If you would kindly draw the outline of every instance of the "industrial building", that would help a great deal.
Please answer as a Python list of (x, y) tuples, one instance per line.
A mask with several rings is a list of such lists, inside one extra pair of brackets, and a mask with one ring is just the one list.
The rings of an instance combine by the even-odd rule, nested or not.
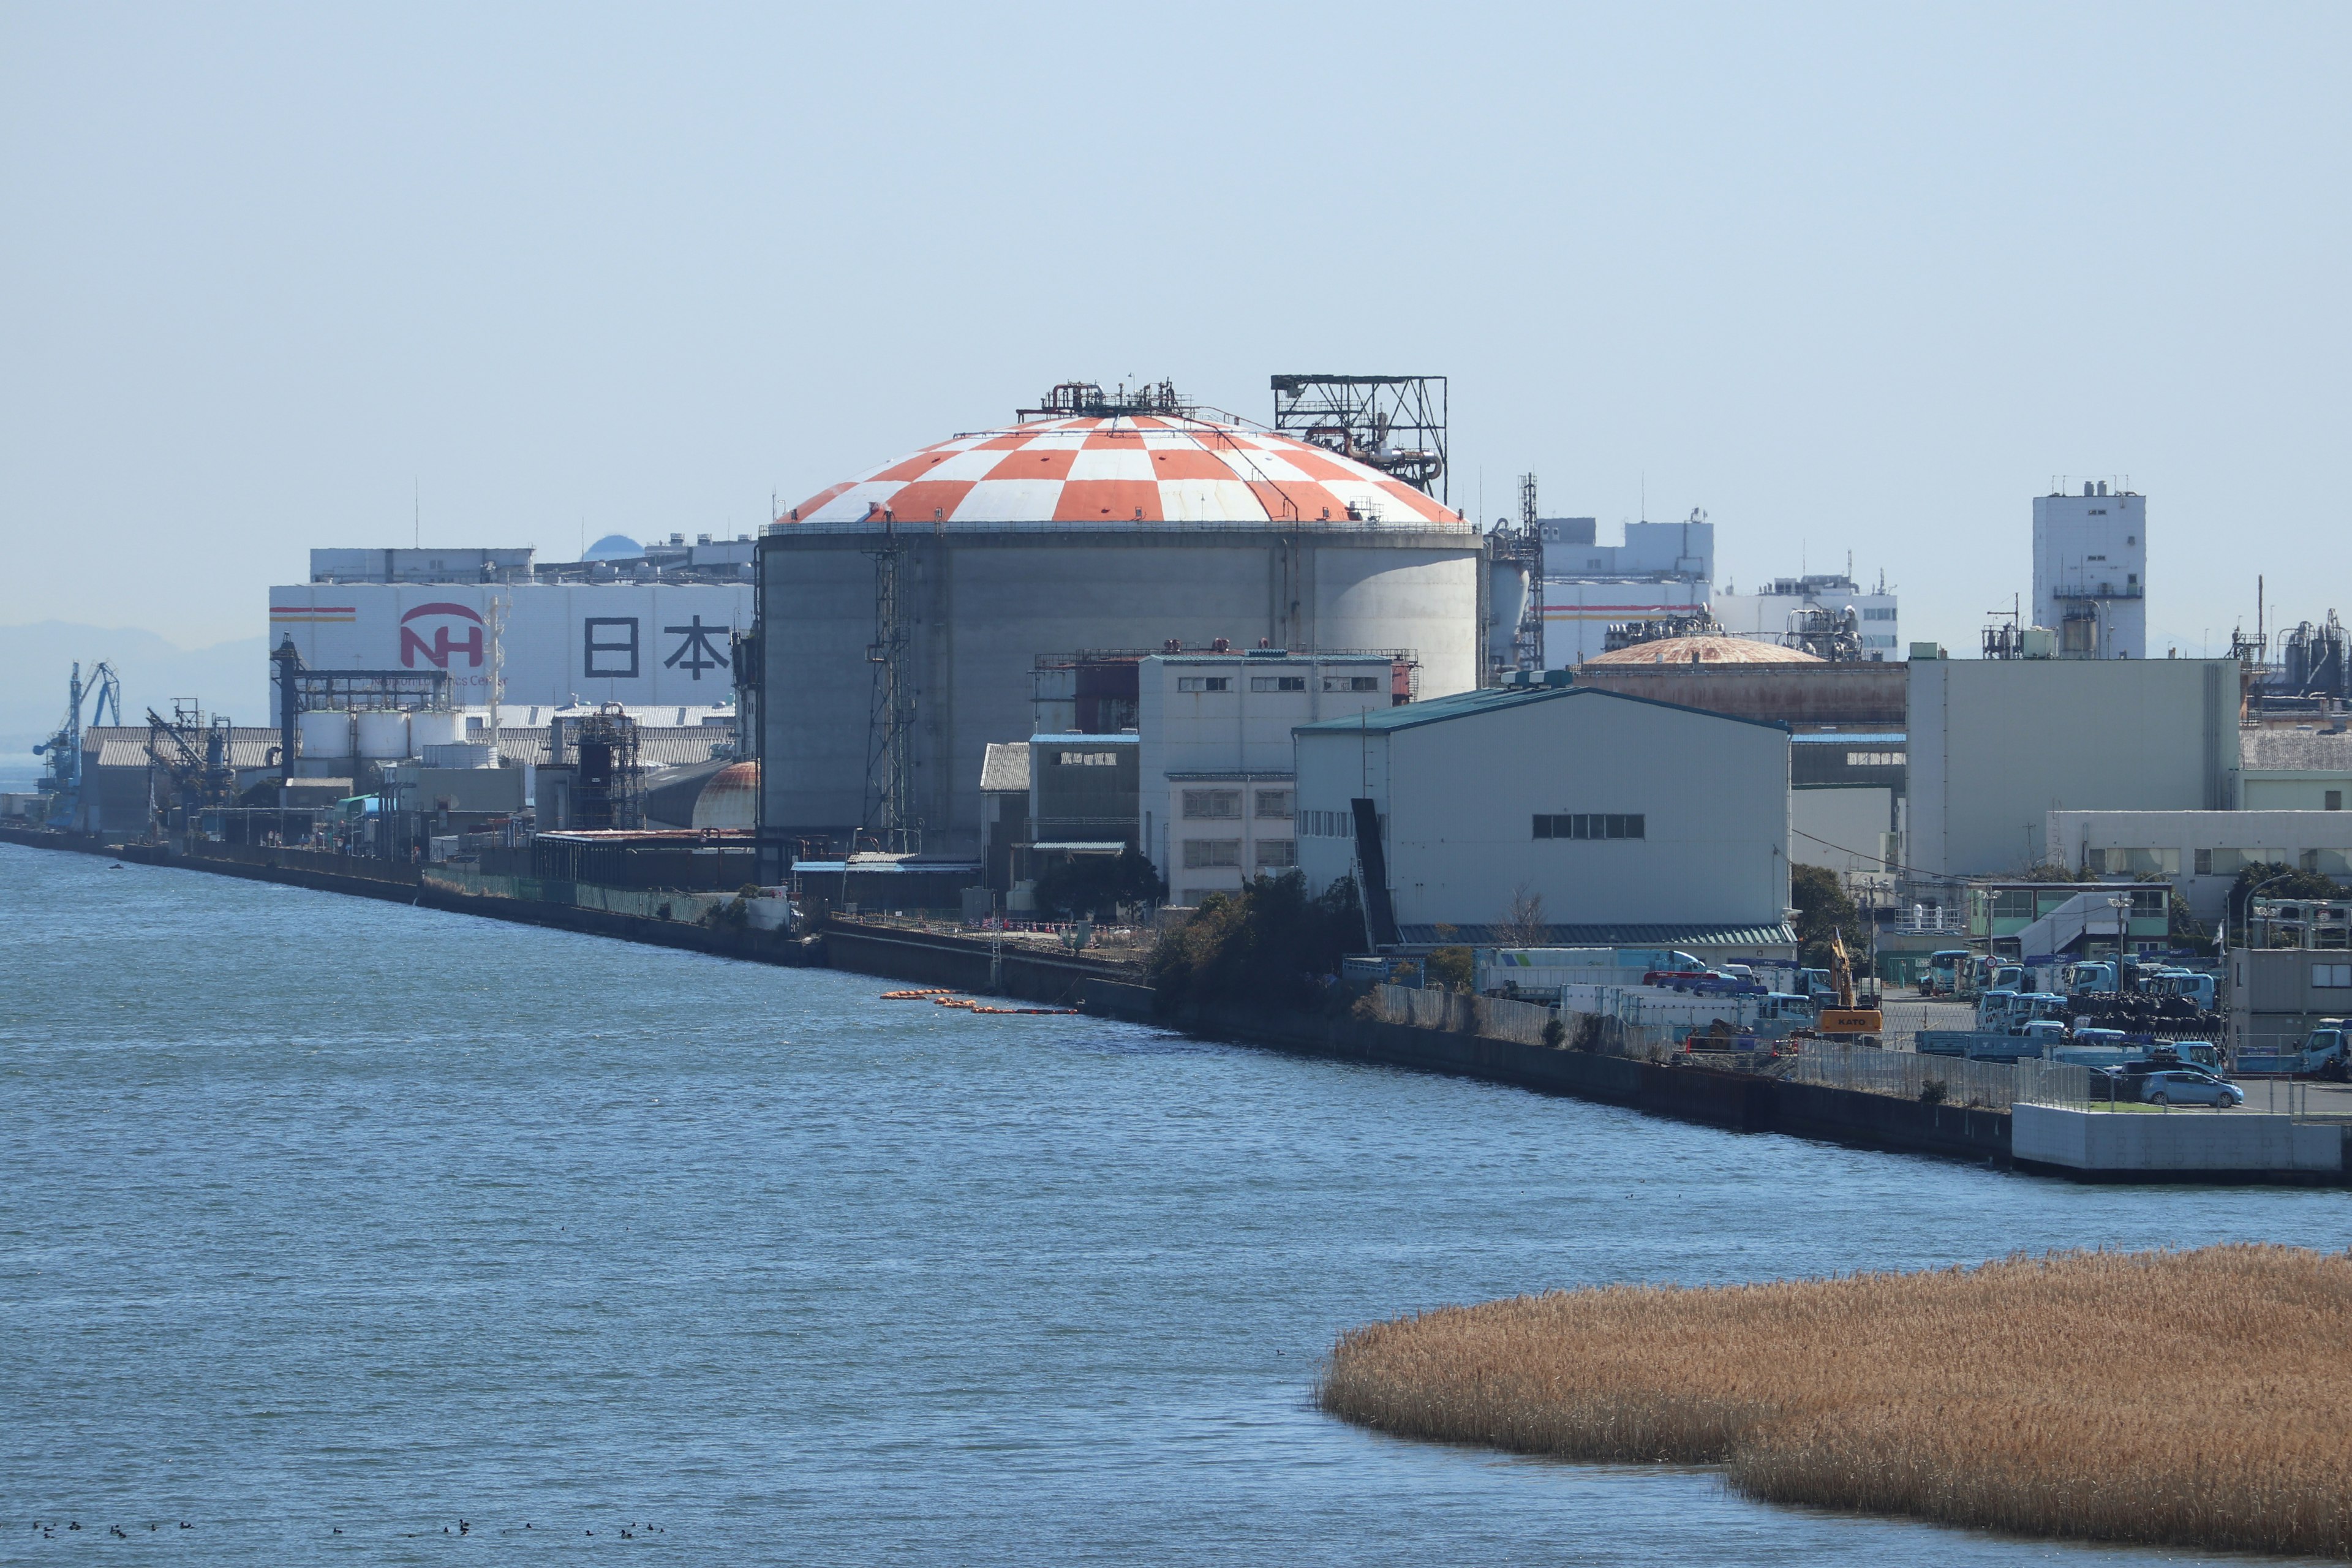
[(557, 706), (607, 702), (732, 707), (734, 682), (732, 640), (751, 625), (751, 540), (688, 544), (676, 535), (669, 546), (636, 547), (625, 539), (604, 542), (611, 558), (542, 565), (526, 549), (314, 550), (310, 582), (269, 589), (270, 646), (290, 640), (305, 668), (317, 672), (360, 669), (446, 674), (451, 707), (486, 707), (494, 674), (502, 679), (501, 703)]
[(1546, 665), (1553, 668), (1570, 668), (1605, 651), (1610, 625), (1690, 616), (1706, 609), (1715, 564), (1714, 526), (1696, 510), (1681, 522), (1628, 521), (1622, 544), (1599, 545), (1594, 518), (1538, 519), (1536, 523), (1542, 543), (1543, 577), (1541, 601)]
[(2239, 667), (2235, 660), (2033, 658), (1952, 660), (1929, 646), (1907, 663), (1908, 862), (1930, 879), (2017, 873), (2049, 859), (2048, 814), (2063, 810), (2227, 811), (2236, 808), (2240, 770)]
[(2226, 988), (2231, 1051), (2278, 1053), (2291, 1049), (2324, 1023), (2352, 1016), (2352, 901), (2255, 899), (2250, 903), (2247, 940), (2230, 952)]
[(1154, 656), (1139, 664), (1139, 754), (1144, 850), (1179, 905), (1194, 906), (1213, 891), (1234, 891), (1259, 872), (1282, 873), (1296, 865), (1293, 730), (1302, 724), (1387, 710), (1397, 705), (1398, 669), (1391, 658), (1378, 655), (1307, 655), (1268, 649), (1237, 653)]
[(2294, 728), (2252, 725), (2242, 729), (2241, 809), (2248, 811), (2342, 811), (2352, 799), (2352, 730), (2307, 726)]
[(1861, 589), (1849, 574), (1836, 574), (1771, 579), (1752, 594), (1737, 594), (1728, 584), (1709, 601), (1714, 617), (1726, 632), (1815, 653), (1825, 658), (1877, 662), (1899, 662), (1903, 657), (1897, 597), (1882, 584), (1874, 590)]
[(978, 855), (982, 833), (982, 773), (987, 746), (1030, 735), (1037, 658), (1060, 650), (1206, 644), (1409, 653), (1425, 694), (1468, 690), (1479, 682), (1486, 552), (1478, 530), (1438, 500), (1375, 464), (1414, 473), (1414, 455), (1345, 440), (1354, 458), (1317, 440), (1200, 416), (1163, 386), (1135, 396), (1075, 384), (1058, 388), (1016, 424), (956, 436), (833, 486), (788, 511), (759, 539), (763, 838), (772, 872), (804, 840)]
[(2053, 862), (2108, 876), (2162, 876), (2185, 896), (2196, 918), (2208, 922), (2221, 918), (2228, 892), (2242, 870), (2250, 866), (2277, 864), (2316, 872), (2341, 881), (2352, 881), (2352, 813), (2322, 810), (2141, 811), (2090, 809), (2050, 811), (2045, 834)]
[(1377, 942), (1515, 941), (1535, 944), (1668, 943), (1706, 956), (1782, 952), (1794, 942), (1788, 930), (1790, 735), (1782, 726), (1728, 718), (1565, 683), (1566, 672), (1552, 672), (1543, 684), (1513, 684), (1306, 725), (1296, 731), (1297, 859), (1311, 889), (1359, 876)]
[(2106, 481), (2090, 481), (2078, 496), (2057, 491), (2032, 500), (2032, 625), (2055, 632), (2055, 653), (2062, 658), (2137, 659), (2147, 658), (2146, 616), (2147, 553), (2146, 498)]

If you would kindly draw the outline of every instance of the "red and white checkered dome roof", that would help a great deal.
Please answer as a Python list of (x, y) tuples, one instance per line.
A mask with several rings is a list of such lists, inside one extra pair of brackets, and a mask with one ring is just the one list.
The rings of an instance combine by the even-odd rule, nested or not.
[(1322, 523), (1472, 530), (1458, 514), (1412, 487), (1323, 447), (1286, 436), (1170, 415), (1058, 418), (954, 437), (832, 487), (788, 511), (779, 524), (856, 524), (890, 519), (900, 525), (973, 523), (1150, 524), (1170, 522), (1310, 527)]

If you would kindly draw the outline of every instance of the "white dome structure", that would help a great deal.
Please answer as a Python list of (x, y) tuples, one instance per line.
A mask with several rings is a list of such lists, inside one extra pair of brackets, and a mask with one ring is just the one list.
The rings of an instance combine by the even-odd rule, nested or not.
[(1088, 525), (1216, 522), (1263, 525), (1332, 521), (1470, 530), (1469, 524), (1431, 497), (1364, 464), (1293, 437), (1166, 415), (1067, 418), (961, 436), (913, 453), (819, 493), (787, 514), (786, 524), (835, 525), (889, 519), (900, 526), (1006, 523)]
[(1082, 650), (1156, 650), (1169, 643), (1409, 654), (1423, 697), (1468, 689), (1477, 684), (1484, 542), (1475, 525), (1432, 497), (1370, 466), (1297, 437), (1171, 413), (1110, 409), (955, 436), (820, 491), (762, 531), (756, 570), (761, 605), (761, 832), (770, 842), (847, 837), (869, 815), (879, 552), (892, 551), (914, 703), (912, 792), (928, 851), (976, 852), (980, 826), (979, 776), (986, 745), (1030, 737), (1036, 659)]

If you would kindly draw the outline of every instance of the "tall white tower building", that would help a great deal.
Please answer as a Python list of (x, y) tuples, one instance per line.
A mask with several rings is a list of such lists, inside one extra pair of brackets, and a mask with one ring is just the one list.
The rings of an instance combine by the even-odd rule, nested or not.
[(2057, 632), (2059, 657), (2113, 658), (2147, 657), (2145, 599), (2147, 542), (2145, 497), (2100, 481), (2084, 483), (2080, 496), (2053, 492), (2033, 501), (2033, 623)]

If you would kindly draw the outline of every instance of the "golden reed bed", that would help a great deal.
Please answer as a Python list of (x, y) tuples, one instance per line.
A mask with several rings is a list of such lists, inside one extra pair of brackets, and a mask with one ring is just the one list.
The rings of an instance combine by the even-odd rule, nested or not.
[(1559, 1292), (1433, 1311), (1347, 1332), (1336, 1345), (1318, 1393), (1330, 1413), (1384, 1432), (1580, 1459), (1722, 1464), (1738, 1490), (1771, 1501), (1853, 1509), (2035, 1534), (2333, 1556), (2352, 1555), (2352, 1258), (2280, 1246), (2229, 1246), (2188, 1252), (2063, 1254), (1948, 1270), (1706, 1289), (1621, 1287)]

